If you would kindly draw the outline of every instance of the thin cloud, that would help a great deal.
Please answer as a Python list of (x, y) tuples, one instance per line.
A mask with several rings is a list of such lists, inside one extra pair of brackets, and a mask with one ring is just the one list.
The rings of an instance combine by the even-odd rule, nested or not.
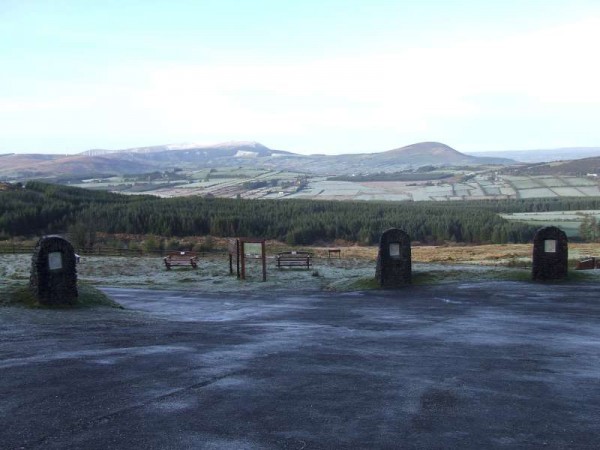
[[(435, 123), (444, 120), (490, 119), (503, 107), (501, 102), (490, 101), (505, 98), (519, 106), (519, 113), (533, 116), (566, 105), (600, 106), (600, 62), (595, 56), (595, 46), (600, 40), (600, 18), (591, 18), (583, 21), (488, 41), (463, 40), (436, 47), (407, 48), (381, 53), (368, 53), (298, 62), (263, 61), (238, 63), (188, 64), (147, 61), (107, 68), (94, 79), (84, 79), (68, 83), (44, 81), (34, 89), (35, 97), (0, 98), (0, 114), (5, 117), (13, 114), (10, 134), (23, 133), (33, 121), (43, 121), (45, 113), (63, 116), (47, 118), (45, 128), (54, 128), (55, 134), (71, 132), (70, 124), (76, 123), (80, 133), (87, 130), (91, 136), (102, 134), (143, 134), (205, 141), (204, 136), (221, 136), (223, 140), (262, 137), (283, 143), (275, 147), (290, 148), (286, 143), (302, 137), (302, 144), (315, 149), (323, 133), (330, 133), (329, 142), (334, 141), (336, 134), (349, 140), (353, 133), (372, 134), (391, 146), (410, 142), (396, 142), (401, 135), (436, 134)], [(89, 124), (81, 117), (86, 115), (90, 117)], [(345, 146), (350, 151), (364, 150)]]

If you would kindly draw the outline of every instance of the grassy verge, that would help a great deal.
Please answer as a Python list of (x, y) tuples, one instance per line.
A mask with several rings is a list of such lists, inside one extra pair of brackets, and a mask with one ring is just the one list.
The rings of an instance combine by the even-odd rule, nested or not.
[(99, 290), (85, 283), (78, 283), (78, 290), (79, 294), (77, 303), (72, 306), (51, 306), (41, 305), (26, 285), (16, 283), (4, 287), (0, 287), (0, 306), (14, 306), (32, 308), (65, 309), (90, 308), (93, 307), (106, 307), (124, 309), (121, 305), (111, 299)]
[[(468, 282), (503, 281), (526, 282), (534, 283), (531, 277), (531, 269), (491, 269), (487, 271), (476, 271), (458, 270), (432, 270), (420, 272), (413, 272), (412, 281), (412, 286), (431, 285), (447, 283)], [(375, 278), (360, 278), (347, 285), (341, 285), (338, 283), (333, 290), (340, 291), (357, 291), (381, 289)], [(551, 281), (545, 283), (578, 283), (597, 282), (598, 278), (594, 273), (570, 270), (567, 277), (562, 280)]]

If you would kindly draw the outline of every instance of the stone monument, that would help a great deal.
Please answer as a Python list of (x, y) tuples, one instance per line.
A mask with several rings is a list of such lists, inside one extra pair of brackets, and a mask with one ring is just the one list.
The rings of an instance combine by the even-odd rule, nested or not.
[(410, 238), (407, 233), (399, 229), (393, 228), (387, 230), (381, 235), (377, 260), (376, 273), (376, 279), (380, 286), (385, 287), (400, 287), (411, 283), (412, 271), (411, 249)]
[(33, 253), (30, 280), (30, 289), (42, 305), (72, 305), (76, 303), (78, 298), (76, 264), (76, 256), (72, 245), (66, 240), (58, 236), (45, 236), (38, 241)]
[(541, 281), (558, 280), (566, 278), (568, 273), (568, 240), (566, 234), (557, 227), (551, 226), (539, 229), (534, 236), (533, 253), (532, 278), (536, 281)]

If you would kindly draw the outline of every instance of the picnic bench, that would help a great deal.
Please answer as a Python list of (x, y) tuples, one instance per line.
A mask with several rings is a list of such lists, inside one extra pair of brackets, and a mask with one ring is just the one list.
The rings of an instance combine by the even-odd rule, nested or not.
[(171, 252), (166, 255), (163, 259), (167, 270), (170, 270), (172, 266), (190, 266), (195, 269), (197, 268), (197, 263), (199, 258), (197, 252), (185, 251), (181, 251), (177, 252)]
[(308, 252), (300, 252), (292, 251), (290, 252), (282, 252), (277, 254), (276, 257), (277, 268), (288, 267), (302, 267), (304, 266), (308, 269), (310, 269), (312, 254)]

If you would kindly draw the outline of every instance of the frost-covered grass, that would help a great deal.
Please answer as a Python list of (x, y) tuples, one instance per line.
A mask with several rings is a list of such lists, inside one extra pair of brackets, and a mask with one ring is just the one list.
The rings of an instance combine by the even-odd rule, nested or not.
[[(360, 258), (334, 259), (330, 260), (316, 258), (310, 270), (303, 268), (291, 268), (277, 269), (273, 258), (268, 258), (267, 281), (262, 283), (262, 273), (260, 260), (247, 260), (246, 270), (247, 278), (244, 282), (229, 274), (229, 264), (227, 255), (217, 255), (201, 259), (197, 270), (190, 267), (177, 267), (167, 271), (160, 257), (115, 257), (83, 256), (77, 267), (78, 280), (93, 285), (139, 288), (196, 290), (209, 292), (281, 290), (315, 291), (326, 290), (330, 284), (351, 280), (356, 277), (374, 276), (374, 262)], [(31, 255), (0, 255), (0, 285), (14, 282), (27, 283), (29, 276)]]
[(562, 197), (584, 197), (587, 195), (578, 188), (570, 187), (556, 187), (552, 188), (553, 193), (554, 192), (558, 195)]
[(600, 187), (597, 185), (593, 186), (588, 186), (578, 187), (578, 189), (586, 195), (589, 196), (599, 196), (600, 194)]
[[(351, 246), (342, 248), (342, 259), (330, 259), (315, 256), (311, 269), (299, 268), (276, 269), (273, 257), (267, 259), (267, 281), (263, 283), (260, 260), (247, 260), (247, 280), (243, 281), (229, 274), (228, 256), (221, 254), (202, 258), (197, 269), (189, 267), (176, 267), (167, 272), (160, 257), (120, 257), (84, 256), (77, 267), (80, 286), (104, 286), (180, 290), (215, 293), (281, 291), (295, 292), (342, 291), (369, 289), (373, 287), (377, 249), (373, 247)], [(495, 280), (526, 280), (530, 278), (531, 256), (531, 245), (525, 244), (510, 245), (454, 246), (416, 246), (412, 248), (414, 284), (422, 284)], [(0, 294), (9, 287), (26, 286), (29, 278), (31, 255), (0, 255)], [(585, 256), (600, 256), (600, 244), (571, 244), (569, 250), (570, 259), (575, 260)], [(324, 248), (307, 248), (316, 255), (324, 255)], [(600, 271), (590, 271), (587, 275), (600, 280)]]
[(540, 177), (536, 179), (539, 183), (547, 187), (553, 188), (564, 187), (568, 187), (569, 185), (566, 181), (560, 178), (554, 177)]
[(518, 193), (520, 198), (524, 199), (535, 198), (548, 198), (557, 197), (557, 195), (551, 190), (547, 188), (529, 188), (525, 189), (523, 188), (519, 188)]

